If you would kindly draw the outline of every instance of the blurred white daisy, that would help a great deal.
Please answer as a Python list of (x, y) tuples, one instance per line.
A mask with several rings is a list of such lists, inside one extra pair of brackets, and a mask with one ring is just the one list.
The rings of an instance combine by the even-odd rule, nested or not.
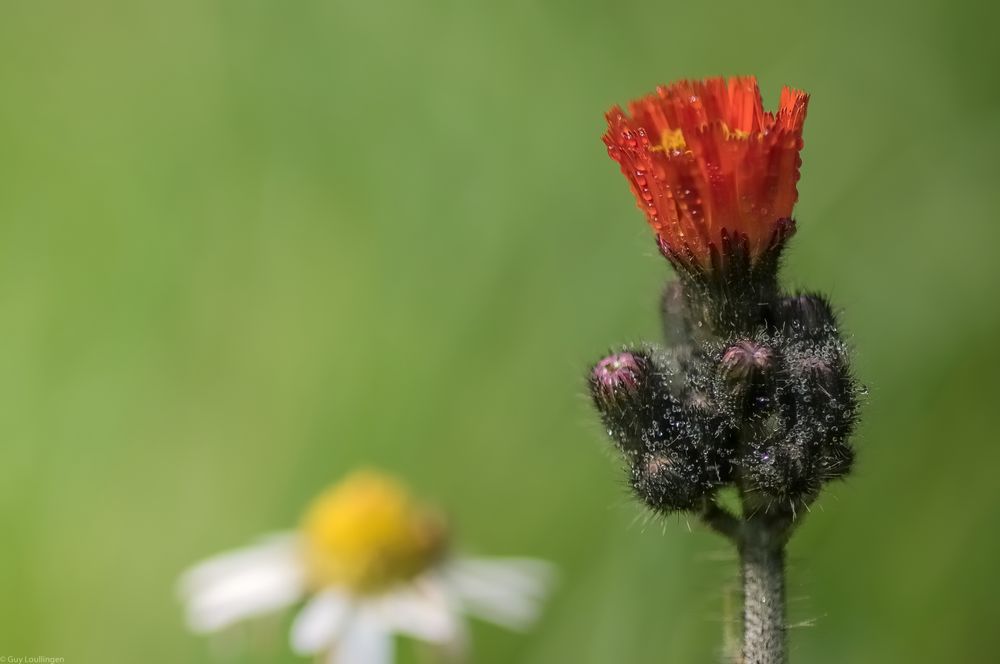
[(517, 631), (532, 626), (554, 575), (551, 565), (540, 560), (512, 558), (465, 558), (448, 555), (446, 525), (437, 513), (416, 502), (397, 481), (373, 471), (359, 471), (321, 495), (307, 511), (298, 532), (270, 536), (254, 546), (213, 557), (185, 572), (179, 584), (190, 628), (199, 633), (217, 632), (241, 620), (274, 612), (306, 599), (291, 628), (291, 647), (301, 655), (324, 655), (330, 664), (390, 664), (393, 660), (395, 634), (407, 635), (458, 653), (464, 649), (467, 636), (462, 614), (469, 614)]

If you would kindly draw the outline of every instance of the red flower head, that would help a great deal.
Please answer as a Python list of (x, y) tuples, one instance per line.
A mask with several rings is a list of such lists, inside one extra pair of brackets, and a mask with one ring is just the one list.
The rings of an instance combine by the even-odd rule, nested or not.
[(751, 267), (764, 255), (774, 255), (794, 229), (791, 214), (797, 195), (803, 127), (808, 101), (806, 93), (784, 87), (777, 113), (764, 112), (755, 77), (676, 82), (628, 105), (628, 115), (617, 106), (607, 112), (608, 130), (603, 137), (611, 157), (618, 162), (657, 237), (662, 253), (676, 265), (688, 270), (711, 271), (725, 269), (738, 250)]

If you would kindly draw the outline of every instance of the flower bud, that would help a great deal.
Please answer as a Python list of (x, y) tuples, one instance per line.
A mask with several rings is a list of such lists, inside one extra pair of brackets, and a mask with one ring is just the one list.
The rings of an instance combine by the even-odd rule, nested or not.
[(725, 412), (736, 419), (737, 425), (744, 417), (762, 414), (757, 412), (770, 403), (773, 396), (777, 361), (776, 352), (770, 347), (754, 341), (744, 340), (732, 344), (722, 352), (721, 358), (717, 361), (713, 389), (715, 398)]
[[(790, 403), (794, 404), (795, 418), (799, 426), (807, 427), (811, 432), (812, 445), (820, 449), (827, 450), (837, 458), (845, 457), (846, 453), (833, 451), (836, 447), (843, 445), (853, 430), (858, 411), (857, 384), (852, 376), (846, 361), (847, 353), (842, 341), (835, 337), (829, 338), (805, 339), (789, 346), (786, 351), (787, 365), (784, 390)], [(851, 465), (837, 462), (836, 466), (842, 468)]]
[(598, 362), (591, 373), (591, 384), (595, 399), (599, 399), (612, 403), (625, 400), (639, 388), (639, 384), (645, 378), (647, 358), (627, 351), (607, 356)]
[(782, 502), (804, 500), (809, 503), (819, 489), (821, 481), (816, 467), (814, 449), (798, 435), (801, 431), (791, 431), (789, 436), (756, 445), (750, 445), (742, 461), (744, 480), (749, 488), (769, 500)]
[(769, 372), (773, 368), (774, 361), (772, 349), (752, 341), (740, 341), (727, 349), (723, 354), (719, 367), (720, 374), (727, 383), (734, 386), (747, 386), (754, 382), (757, 378)]
[(705, 481), (705, 469), (699, 458), (691, 454), (692, 450), (682, 448), (669, 451), (662, 451), (644, 455), (635, 464), (632, 469), (631, 484), (637, 496), (650, 507), (661, 512), (668, 512), (693, 509), (711, 489), (710, 484)]
[(811, 336), (822, 336), (830, 334), (836, 334), (836, 318), (828, 301), (822, 296), (814, 294), (800, 294), (782, 299), (777, 306), (778, 326)]
[(594, 366), (588, 380), (592, 398), (610, 435), (621, 451), (627, 454), (635, 454), (644, 450), (649, 430), (654, 426), (657, 400), (656, 378), (651, 359), (643, 352), (626, 350), (605, 357)]
[[(854, 454), (849, 441), (857, 416), (856, 384), (847, 366), (845, 345), (836, 335), (830, 336), (831, 326), (818, 336), (792, 334), (792, 340), (782, 346), (780, 380), (776, 386), (776, 409), (747, 445), (741, 463), (747, 484), (771, 501), (811, 501), (825, 482), (845, 476), (853, 466)], [(802, 300), (807, 306), (799, 310), (816, 313), (817, 309), (808, 307), (816, 300)], [(802, 320), (815, 321), (807, 316)]]

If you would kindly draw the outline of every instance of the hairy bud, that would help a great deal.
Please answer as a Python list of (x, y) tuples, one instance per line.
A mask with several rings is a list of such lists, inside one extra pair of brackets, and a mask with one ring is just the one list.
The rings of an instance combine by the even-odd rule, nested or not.
[(705, 467), (700, 458), (689, 446), (678, 449), (646, 454), (633, 465), (631, 475), (631, 484), (637, 496), (653, 509), (664, 512), (693, 509), (709, 491), (710, 485), (706, 478)]
[(613, 354), (599, 361), (592, 371), (591, 380), (594, 391), (595, 399), (601, 399), (610, 403), (627, 400), (630, 396), (638, 390), (640, 383), (646, 379), (648, 358), (627, 351)]
[(773, 367), (773, 353), (772, 349), (752, 341), (741, 341), (729, 347), (723, 354), (719, 367), (720, 376), (728, 384), (735, 387), (749, 385), (762, 376), (768, 374)]
[(820, 483), (816, 470), (815, 455), (811, 445), (797, 437), (794, 430), (787, 435), (757, 444), (751, 443), (746, 451), (743, 462), (745, 480), (749, 488), (770, 500), (781, 502), (790, 501), (810, 500), (819, 489)]
[(593, 402), (601, 414), (609, 434), (622, 452), (633, 455), (642, 452), (645, 448), (644, 439), (648, 437), (647, 431), (652, 427), (658, 390), (657, 379), (654, 373), (652, 361), (647, 353), (636, 350), (626, 350), (606, 356), (596, 364), (590, 373), (588, 381)]
[(706, 393), (707, 381), (699, 377), (711, 371), (715, 361), (701, 355), (678, 360), (673, 353), (651, 350), (627, 350), (607, 356), (595, 365), (589, 376), (591, 394), (610, 436), (628, 464), (629, 482), (638, 497), (650, 507), (663, 512), (696, 508), (704, 497), (731, 479), (734, 450), (729, 431), (722, 423), (714, 400)]
[(777, 304), (777, 326), (811, 337), (836, 334), (836, 317), (829, 303), (823, 296), (816, 294), (798, 294), (793, 296), (784, 298)]
[(717, 362), (713, 384), (713, 392), (717, 401), (725, 412), (733, 419), (733, 426), (739, 428), (746, 418), (754, 419), (758, 417), (763, 409), (772, 402), (776, 370), (778, 359), (775, 348), (757, 341), (739, 340), (726, 346)]
[(851, 468), (855, 454), (848, 441), (857, 416), (857, 387), (848, 370), (844, 345), (837, 336), (793, 336), (785, 345), (782, 357), (781, 378), (775, 396), (778, 409), (746, 444), (741, 464), (748, 484), (761, 494), (776, 500), (811, 500), (825, 482), (844, 476)]

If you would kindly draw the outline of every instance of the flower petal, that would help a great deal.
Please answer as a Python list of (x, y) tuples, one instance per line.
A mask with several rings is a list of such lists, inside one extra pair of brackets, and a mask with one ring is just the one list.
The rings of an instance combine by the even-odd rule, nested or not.
[(619, 164), (665, 255), (675, 266), (699, 271), (726, 268), (728, 260), (726, 245), (735, 237), (746, 244), (738, 249), (751, 264), (780, 248), (782, 240), (773, 237), (789, 224), (797, 197), (802, 133), (809, 97), (805, 92), (784, 88), (777, 114), (765, 112), (755, 77), (716, 78), (699, 81), (679, 81), (628, 104), (628, 115), (617, 105), (606, 114), (608, 129), (603, 138), (611, 157)]
[(443, 570), (450, 589), (469, 613), (488, 621), (518, 631), (528, 629), (538, 618), (543, 600), (554, 582), (555, 572), (553, 565), (540, 560), (516, 558), (504, 559), (488, 559), (478, 558), (454, 560)]
[(352, 614), (352, 618), (344, 627), (341, 640), (330, 653), (328, 660), (329, 664), (392, 664), (394, 653), (394, 642), (391, 632), (382, 622), (380, 616), (369, 606), (362, 605), (356, 613)]
[(411, 584), (401, 586), (377, 599), (373, 605), (379, 616), (388, 627), (394, 631), (426, 641), (434, 643), (455, 645), (461, 638), (461, 626), (458, 614), (441, 583), (428, 577)]
[(217, 631), (243, 619), (279, 610), (296, 601), (303, 593), (303, 572), (299, 561), (296, 541), (293, 536), (274, 536), (250, 547), (216, 556), (197, 565), (183, 574), (179, 584), (179, 592), (186, 609), (188, 624), (193, 631), (201, 632)]
[(340, 590), (327, 590), (318, 595), (307, 604), (294, 620), (291, 630), (291, 642), (293, 650), (300, 655), (309, 655), (329, 649), (340, 635), (349, 619), (352, 611), (351, 599)]

